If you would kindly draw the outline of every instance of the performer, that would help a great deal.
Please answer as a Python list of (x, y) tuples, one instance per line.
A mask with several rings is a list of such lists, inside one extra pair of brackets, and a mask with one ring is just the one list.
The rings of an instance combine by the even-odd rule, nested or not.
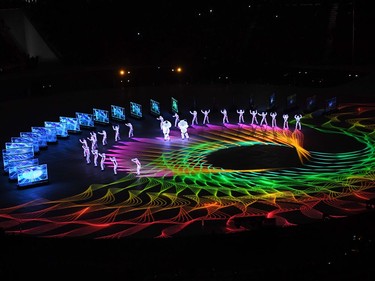
[(160, 116), (156, 118), (156, 119), (160, 121), (160, 128), (162, 131), (162, 126), (164, 119), (161, 115)]
[(131, 161), (135, 163), (137, 167), (137, 175), (140, 175), (141, 165), (140, 160), (139, 162), (138, 158), (132, 158)]
[(88, 145), (86, 139), (82, 138), (78, 140), (82, 143), (83, 152), (83, 156), (86, 157), (86, 152), (87, 152), (86, 148), (88, 148)]
[(94, 156), (94, 165), (95, 167), (98, 166), (98, 161), (97, 161), (99, 156), (98, 151), (97, 149), (93, 150), (92, 149), (92, 153)]
[(241, 110), (237, 110), (237, 112), (239, 115), (239, 119), (238, 123), (244, 123), (244, 117), (243, 116), (245, 112), (243, 109), (239, 109)]
[(204, 114), (203, 124), (207, 124), (206, 123), (208, 124), (210, 123), (209, 121), (209, 117), (210, 109), (206, 110), (201, 110), (202, 114)]
[(259, 124), (258, 120), (257, 119), (257, 114), (258, 114), (257, 110), (250, 110), (250, 115), (251, 113), (252, 117), (251, 125), (254, 125), (254, 123)]
[(89, 164), (91, 163), (90, 156), (90, 148), (87, 146), (84, 147), (86, 158), (86, 163)]
[(228, 123), (229, 123), (228, 118), (227, 111), (228, 110), (225, 109), (221, 110), (222, 115), (223, 113), (223, 124)]
[(283, 129), (289, 129), (288, 121), (289, 115), (287, 114), (283, 114), (284, 123), (283, 124)]
[(106, 159), (106, 154), (104, 153), (101, 153), (97, 154), (101, 157), (100, 166), (101, 166), (101, 170), (104, 171), (105, 165), (105, 163), (104, 163)]
[(87, 137), (87, 138), (91, 143), (91, 150), (93, 150), (97, 148), (97, 136), (95, 132), (90, 132), (90, 137)]
[(98, 132), (98, 134), (102, 135), (102, 144), (103, 146), (107, 145), (107, 133), (103, 128), (102, 132)]
[(179, 116), (177, 112), (174, 112), (176, 113), (172, 116), (175, 118), (175, 124), (174, 122), (176, 128), (178, 125), (179, 120), (180, 122)]
[(169, 120), (164, 120), (162, 126), (162, 128), (164, 136), (164, 140), (170, 140), (170, 135), (169, 137), (170, 132), (170, 129), (172, 125)]
[(124, 124), (128, 127), (129, 127), (128, 137), (130, 138), (133, 137), (133, 125), (129, 122)]
[(276, 119), (277, 113), (275, 112), (271, 112), (270, 115), (272, 118), (271, 122), (271, 126), (272, 128), (277, 127)]
[(117, 174), (117, 169), (118, 165), (117, 160), (115, 156), (111, 157), (110, 158), (111, 162), (112, 160), (113, 166), (113, 170), (114, 174)]
[(188, 134), (187, 129), (189, 126), (187, 121), (185, 120), (181, 120), (178, 124), (179, 129), (180, 127), (181, 134), (181, 138), (184, 139), (185, 139), (186, 136), (186, 139), (189, 139), (189, 135)]
[(265, 124), (267, 127), (268, 123), (266, 117), (268, 113), (267, 112), (263, 112), (259, 114), (258, 112), (259, 117), (260, 116), (262, 116), (262, 118), (259, 125), (262, 126), (262, 124)]
[(120, 141), (120, 132), (119, 134), (120, 127), (117, 123), (116, 125), (113, 125), (112, 127), (115, 132), (115, 141), (116, 143), (119, 139)]
[(191, 115), (192, 113), (193, 117), (191, 125), (197, 124), (198, 126), (197, 115), (197, 111), (196, 110), (192, 111), (189, 111)]
[(297, 130), (301, 130), (301, 124), (300, 119), (301, 121), (302, 115), (300, 114), (297, 115), (297, 113), (294, 117), (296, 121), (295, 125), (295, 129)]

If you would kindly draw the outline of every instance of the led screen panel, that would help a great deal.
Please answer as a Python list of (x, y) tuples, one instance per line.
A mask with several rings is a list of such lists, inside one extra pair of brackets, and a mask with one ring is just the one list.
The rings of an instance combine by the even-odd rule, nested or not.
[(93, 118), (94, 122), (96, 122), (104, 124), (109, 124), (109, 112), (110, 111), (101, 109), (93, 108)]
[(93, 128), (95, 126), (94, 123), (94, 119), (93, 114), (78, 112), (76, 112), (76, 116), (78, 119), (79, 125), (83, 127), (89, 128)]
[(66, 128), (66, 124), (67, 123), (63, 122), (45, 121), (44, 123), (45, 127), (51, 127), (55, 129), (56, 131), (56, 136), (59, 137), (69, 137), (68, 132)]
[(174, 113), (178, 113), (179, 110), (178, 105), (178, 100), (172, 97), (171, 98), (171, 111)]
[(122, 120), (123, 122), (126, 118), (125, 117), (125, 108), (120, 106), (115, 105), (111, 105), (111, 118), (118, 120)]
[(6, 173), (10, 172), (9, 171), (9, 163), (13, 161), (18, 161), (35, 158), (34, 157), (34, 151), (33, 147), (26, 147), (22, 148), (16, 148), (4, 149), (2, 150), (3, 162), (3, 168)]
[(130, 115), (133, 117), (137, 118), (141, 118), (143, 117), (142, 106), (143, 105), (134, 102), (130, 102)]
[(6, 149), (19, 148), (32, 148), (32, 150), (34, 146), (33, 143), (27, 142), (24, 143), (20, 142), (7, 142), (5, 143), (5, 147)]
[(39, 161), (38, 158), (31, 158), (33, 159), (29, 159), (17, 161), (13, 161), (9, 162), (9, 167), (8, 171), (9, 175), (9, 180), (17, 180), (18, 178), (18, 168), (22, 168), (23, 167), (39, 165)]
[(64, 122), (66, 124), (66, 128), (68, 132), (80, 132), (80, 125), (78, 119), (79, 118), (73, 117), (60, 116), (59, 118), (60, 122)]
[(53, 143), (57, 142), (57, 135), (56, 128), (54, 127), (44, 127), (46, 132), (47, 142), (48, 143)]
[(33, 147), (35, 153), (39, 152), (39, 144), (38, 140), (33, 139), (35, 138), (29, 137), (25, 137), (26, 136), (22, 137), (11, 137), (11, 142), (30, 143), (34, 146)]
[(47, 131), (45, 127), (31, 127), (31, 131), (34, 133), (40, 134), (39, 135), (39, 146), (42, 147), (47, 147), (48, 145)]
[(44, 183), (48, 181), (48, 175), (47, 164), (41, 164), (43, 165), (38, 165), (19, 168), (17, 172), (18, 186), (21, 187), (29, 186), (37, 184)]
[(160, 111), (161, 113), (160, 107), (160, 103), (158, 101), (151, 99), (150, 100), (150, 110), (151, 114), (155, 115), (156, 116), (160, 116)]
[(47, 145), (47, 143), (45, 139), (43, 139), (42, 135), (40, 133), (32, 132), (20, 132), (20, 136), (23, 137), (28, 138), (32, 138), (34, 143), (38, 146), (38, 150), (42, 147), (46, 147)]

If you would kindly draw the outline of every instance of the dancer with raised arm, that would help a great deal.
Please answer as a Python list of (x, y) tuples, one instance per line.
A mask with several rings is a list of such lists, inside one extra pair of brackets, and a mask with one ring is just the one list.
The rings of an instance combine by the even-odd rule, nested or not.
[(189, 111), (191, 115), (192, 113), (193, 117), (191, 125), (197, 124), (198, 125), (197, 115), (197, 111), (196, 110), (192, 111)]
[(95, 132), (90, 132), (90, 137), (87, 137), (87, 138), (91, 143), (91, 150), (93, 150), (97, 148), (97, 136)]
[(283, 128), (284, 130), (289, 129), (288, 121), (289, 115), (287, 114), (283, 114), (283, 120), (284, 120), (283, 124)]
[(162, 131), (162, 125), (164, 120), (163, 116), (160, 115), (160, 116), (156, 118), (156, 119), (160, 121), (160, 128)]
[(244, 123), (244, 118), (243, 116), (245, 112), (245, 110), (241, 109), (236, 111), (238, 112), (237, 113), (239, 114), (239, 118), (238, 123), (241, 124), (239, 123)]
[(80, 143), (82, 143), (83, 153), (83, 157), (87, 157), (86, 156), (87, 151), (86, 148), (89, 148), (87, 142), (85, 138), (81, 138), (80, 140), (79, 138)]
[(120, 134), (119, 129), (120, 131), (120, 127), (117, 123), (116, 125), (113, 125), (112, 127), (115, 132), (115, 142), (119, 141), (120, 139)]
[(110, 158), (111, 162), (112, 160), (113, 166), (113, 170), (114, 174), (117, 174), (117, 170), (118, 164), (117, 160), (115, 156), (111, 157)]
[(92, 149), (92, 153), (94, 156), (94, 160), (93, 158), (94, 162), (94, 165), (95, 167), (98, 166), (98, 160), (99, 154), (97, 149), (93, 150)]
[(301, 121), (302, 115), (300, 114), (296, 114), (294, 117), (296, 122), (295, 125), (295, 130), (301, 130)]
[(249, 111), (252, 116), (251, 126), (252, 124), (253, 126), (255, 122), (255, 124), (259, 124), (259, 123), (257, 119), (258, 112), (257, 111), (257, 110), (251, 110)]
[(209, 121), (209, 117), (210, 109), (206, 110), (201, 110), (202, 114), (204, 114), (203, 124), (207, 124), (206, 123), (208, 124), (210, 123)]
[(100, 132), (97, 133), (100, 135), (102, 135), (102, 144), (103, 146), (107, 145), (107, 133), (104, 129)]
[(220, 111), (222, 113), (223, 117), (223, 124), (228, 123), (229, 123), (227, 110), (225, 109), (224, 109)]
[(178, 125), (179, 120), (180, 122), (179, 116), (177, 112), (175, 112), (173, 116), (175, 119), (174, 126), (177, 127)]
[(268, 124), (266, 117), (268, 113), (266, 112), (261, 112), (263, 113), (258, 114), (260, 113), (257, 114), (262, 117), (262, 118), (259, 125), (262, 126), (264, 124), (266, 127)]
[(140, 175), (141, 168), (141, 164), (139, 160), (137, 159), (139, 158), (133, 158), (130, 160), (136, 164), (136, 171), (137, 175)]
[(271, 127), (273, 128), (277, 127), (277, 126), (276, 120), (277, 112), (271, 112), (270, 115), (272, 119), (271, 120)]
[(105, 165), (106, 155), (104, 152), (102, 153), (97, 154), (101, 157), (100, 166), (102, 171), (104, 171)]
[(124, 124), (128, 127), (129, 127), (128, 137), (131, 138), (133, 137), (133, 125), (129, 122)]

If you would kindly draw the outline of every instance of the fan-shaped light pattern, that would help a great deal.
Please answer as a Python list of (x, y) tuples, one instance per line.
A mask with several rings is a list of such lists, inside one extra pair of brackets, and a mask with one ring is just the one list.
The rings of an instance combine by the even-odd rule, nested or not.
[[(302, 131), (245, 125), (217, 125), (195, 126), (189, 129), (190, 140), (179, 139), (179, 132), (175, 132), (170, 142), (165, 142), (161, 137), (138, 138), (133, 142), (119, 142), (108, 150), (108, 156), (116, 156), (123, 178), (108, 184), (94, 183), (76, 196), (55, 200), (42, 199), (0, 210), (0, 226), (8, 233), (20, 233), (48, 237), (72, 237), (117, 238), (134, 236), (147, 237), (169, 237), (207, 231), (211, 232), (229, 233), (241, 231), (250, 231), (260, 223), (272, 219), (280, 227), (291, 226), (318, 220), (326, 217), (339, 218), (367, 211), (366, 203), (375, 197), (375, 152), (374, 148), (375, 126), (374, 117), (375, 105), (355, 104), (346, 104), (341, 106), (337, 112), (323, 116), (305, 115), (302, 120)], [(300, 161), (299, 166), (234, 170), (215, 166), (206, 159), (214, 152), (237, 147), (250, 147), (255, 145), (289, 147), (294, 149)], [(309, 131), (309, 143), (320, 141), (315, 134), (324, 134), (340, 140), (341, 135), (360, 144), (360, 149), (327, 152), (323, 150), (308, 150), (304, 145), (304, 128)], [(142, 175), (135, 177), (135, 168), (125, 168), (131, 157), (139, 157), (142, 163)], [(315, 147), (325, 147), (323, 142)]]

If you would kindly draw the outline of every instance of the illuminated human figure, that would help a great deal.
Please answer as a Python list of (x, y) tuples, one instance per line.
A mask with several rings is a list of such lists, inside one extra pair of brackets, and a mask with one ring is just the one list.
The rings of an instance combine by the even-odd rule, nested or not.
[(251, 110), (249, 111), (252, 116), (251, 126), (252, 124), (253, 126), (255, 122), (255, 124), (259, 124), (259, 123), (257, 119), (258, 112), (257, 111), (257, 110)]
[(90, 150), (89, 146), (85, 146), (84, 148), (86, 157), (86, 163), (89, 164), (91, 163), (90, 156)]
[(97, 133), (100, 135), (102, 135), (102, 144), (103, 146), (107, 145), (107, 133), (104, 129), (100, 132)]
[(91, 143), (91, 150), (93, 150), (97, 148), (97, 136), (95, 132), (90, 132), (90, 137), (87, 137), (87, 138)]
[(156, 119), (160, 121), (160, 128), (162, 131), (162, 125), (164, 120), (163, 116), (160, 115), (160, 116), (156, 118)]
[(162, 128), (164, 136), (164, 140), (170, 140), (170, 129), (172, 125), (170, 121), (166, 120), (164, 120), (162, 126)]
[(301, 121), (302, 115), (300, 114), (296, 114), (294, 117), (296, 122), (295, 125), (295, 129), (297, 130), (301, 130), (301, 124), (300, 119)]
[(101, 170), (104, 171), (105, 166), (106, 154), (104, 153), (99, 153), (97, 154), (101, 157), (100, 164)]
[(181, 134), (181, 138), (184, 139), (189, 139), (189, 135), (187, 131), (187, 130), (189, 126), (188, 122), (185, 120), (181, 120), (178, 124), (179, 129), (180, 127)]
[(289, 129), (288, 121), (289, 115), (287, 114), (283, 114), (283, 121), (284, 119), (283, 125), (283, 129)]
[(193, 117), (191, 125), (197, 124), (198, 125), (197, 115), (197, 111), (196, 110), (192, 111), (189, 111), (191, 115), (192, 113)]
[(129, 127), (128, 137), (130, 138), (133, 137), (133, 125), (129, 122), (124, 124), (128, 127)]
[(220, 111), (223, 115), (223, 124), (228, 123), (229, 123), (228, 118), (228, 114), (226, 109), (224, 109)]
[(94, 160), (93, 158), (95, 168), (97, 165), (98, 167), (98, 160), (99, 154), (97, 149), (93, 150), (92, 149), (92, 153), (94, 156)]
[(137, 175), (140, 175), (141, 168), (141, 164), (139, 160), (137, 159), (139, 158), (132, 158), (131, 161), (135, 163), (137, 167), (136, 166)]
[(115, 132), (115, 141), (118, 142), (116, 141), (120, 140), (120, 131), (119, 133), (120, 129), (120, 127), (117, 123), (116, 125), (112, 125), (112, 127)]
[(276, 119), (277, 113), (278, 112), (271, 112), (270, 115), (272, 117), (271, 122), (271, 126), (272, 128), (277, 127)]
[(241, 110), (237, 110), (237, 112), (239, 115), (239, 119), (238, 123), (244, 123), (244, 117), (243, 116), (245, 112), (243, 109), (239, 109)]
[(180, 122), (179, 116), (177, 112), (174, 112), (176, 113), (172, 116), (175, 118), (175, 124), (174, 122), (176, 128), (178, 125), (179, 120)]
[(259, 125), (262, 126), (264, 123), (267, 127), (268, 123), (266, 117), (268, 113), (266, 112), (261, 112), (263, 113), (258, 113), (259, 116), (262, 116), (262, 118)]
[(82, 138), (78, 140), (81, 142), (79, 143), (82, 143), (83, 152), (83, 156), (86, 157), (86, 152), (87, 152), (86, 148), (89, 148), (87, 143), (86, 139)]
[(210, 109), (206, 110), (201, 110), (202, 114), (204, 114), (203, 124), (207, 124), (206, 123), (208, 124), (210, 123), (209, 121), (209, 117)]
[(118, 164), (117, 160), (115, 156), (111, 157), (110, 158), (111, 162), (112, 160), (113, 166), (113, 170), (114, 174), (117, 174), (117, 170)]

